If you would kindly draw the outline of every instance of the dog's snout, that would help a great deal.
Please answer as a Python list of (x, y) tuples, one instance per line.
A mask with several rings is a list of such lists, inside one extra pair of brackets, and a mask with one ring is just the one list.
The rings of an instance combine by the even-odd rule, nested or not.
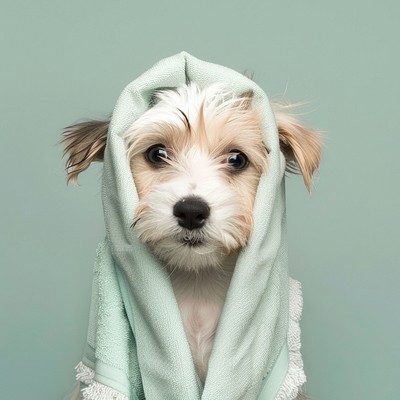
[(202, 227), (205, 223), (210, 214), (210, 209), (207, 203), (201, 199), (196, 197), (189, 197), (182, 199), (175, 204), (173, 208), (173, 215), (177, 218), (179, 225), (190, 230), (198, 229)]

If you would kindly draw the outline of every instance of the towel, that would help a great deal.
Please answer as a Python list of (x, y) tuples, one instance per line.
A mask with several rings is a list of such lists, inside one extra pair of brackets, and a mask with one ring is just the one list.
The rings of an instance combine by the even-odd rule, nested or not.
[[(77, 380), (81, 382), (81, 397), (90, 400), (156, 400), (160, 399), (183, 400), (253, 400), (295, 400), (305, 379), (300, 351), (300, 337), (299, 322), (302, 308), (301, 285), (289, 277), (286, 225), (284, 172), (286, 165), (285, 157), (280, 150), (278, 133), (273, 113), (266, 94), (256, 83), (234, 70), (198, 59), (184, 51), (160, 61), (126, 87), (120, 96), (113, 112), (107, 138), (102, 179), (102, 197), (106, 230), (105, 239), (98, 246), (95, 264), (87, 342), (81, 362), (77, 366)], [(192, 81), (202, 88), (220, 82), (238, 94), (250, 91), (254, 93), (252, 105), (261, 111), (265, 145), (269, 152), (268, 170), (261, 176), (254, 205), (254, 227), (247, 244), (238, 257), (217, 329), (208, 367), (207, 376), (203, 386), (196, 373), (178, 307), (167, 271), (147, 246), (140, 241), (131, 227), (138, 201), (138, 197), (126, 153), (124, 134), (133, 122), (151, 107), (154, 93), (161, 88), (175, 88)]]

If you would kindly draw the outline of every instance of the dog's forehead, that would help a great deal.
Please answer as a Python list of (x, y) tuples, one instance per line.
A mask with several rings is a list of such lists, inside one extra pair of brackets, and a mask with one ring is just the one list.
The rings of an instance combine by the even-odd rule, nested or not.
[[(263, 140), (262, 121), (261, 111), (251, 106), (251, 98), (227, 91), (220, 85), (214, 85), (204, 89), (200, 89), (196, 86), (188, 85), (176, 90), (168, 90), (160, 91), (157, 95), (158, 102), (134, 122), (125, 134), (128, 147), (128, 155), (133, 161), (137, 157), (142, 158), (151, 147), (158, 144), (165, 146), (170, 156), (178, 162), (184, 157), (196, 162), (194, 158), (187, 158), (191, 154), (199, 154), (206, 155), (213, 166), (221, 164), (221, 158), (232, 151), (237, 150), (245, 153), (254, 166), (260, 171), (264, 169), (267, 156)], [(196, 148), (196, 153), (190, 150)]]
[[(231, 92), (227, 91), (220, 85), (214, 85), (202, 90), (191, 84), (175, 90), (163, 90), (157, 93), (157, 102), (148, 112), (147, 121), (153, 124), (153, 129), (148, 131), (153, 135), (159, 137), (162, 143), (179, 151), (188, 146), (199, 145), (212, 151), (217, 147), (230, 147), (235, 144), (240, 147), (250, 147), (255, 144), (259, 146), (262, 141), (261, 126), (261, 118), (258, 112), (249, 106), (251, 102), (248, 97), (238, 96)], [(154, 123), (158, 126), (154, 130)]]

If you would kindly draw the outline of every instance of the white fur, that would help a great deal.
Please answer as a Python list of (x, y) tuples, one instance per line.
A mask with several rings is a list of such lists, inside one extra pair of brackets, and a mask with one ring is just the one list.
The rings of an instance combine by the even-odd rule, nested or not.
[(141, 116), (128, 130), (124, 135), (129, 141), (140, 132), (141, 127), (146, 127), (148, 123), (155, 123), (160, 122), (165, 125), (169, 123), (184, 127), (179, 109), (186, 114), (191, 125), (196, 127), (198, 120), (200, 107), (204, 104), (204, 111), (207, 118), (211, 119), (215, 116), (230, 110), (234, 107), (238, 107), (247, 100), (244, 98), (239, 98), (235, 93), (228, 89), (221, 83), (214, 84), (202, 89), (196, 84), (193, 83), (179, 87), (175, 90), (162, 90), (156, 93), (156, 104)]
[(198, 273), (176, 268), (170, 277), (179, 307), (183, 323), (192, 353), (194, 364), (201, 381), (204, 382), (207, 374), (207, 367), (217, 326), (225, 299), (226, 294), (233, 272), (237, 254), (233, 254), (224, 260), (226, 265), (219, 269), (209, 268)]
[[(189, 154), (184, 156), (179, 159), (174, 177), (170, 180), (157, 186), (140, 202), (146, 205), (147, 209), (136, 223), (136, 230), (139, 236), (144, 242), (153, 244), (152, 248), (157, 255), (165, 261), (169, 267), (196, 270), (207, 267), (220, 265), (227, 249), (239, 246), (238, 239), (242, 222), (241, 217), (243, 212), (236, 196), (232, 189), (222, 178), (222, 173), (199, 151), (194, 150)], [(206, 201), (210, 207), (210, 215), (204, 227), (199, 230), (188, 230), (180, 226), (172, 213), (173, 206), (180, 200), (189, 196), (196, 196)], [(192, 248), (184, 244), (180, 244), (177, 240), (184, 237), (203, 240), (203, 245)]]

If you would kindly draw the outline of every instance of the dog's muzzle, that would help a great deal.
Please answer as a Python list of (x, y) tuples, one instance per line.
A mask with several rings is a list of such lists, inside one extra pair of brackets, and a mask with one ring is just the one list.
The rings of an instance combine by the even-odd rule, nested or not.
[(198, 197), (187, 197), (182, 199), (175, 204), (173, 208), (173, 214), (177, 219), (179, 225), (184, 228), (191, 230), (199, 229), (203, 227), (206, 221), (210, 214), (210, 208), (205, 201)]

